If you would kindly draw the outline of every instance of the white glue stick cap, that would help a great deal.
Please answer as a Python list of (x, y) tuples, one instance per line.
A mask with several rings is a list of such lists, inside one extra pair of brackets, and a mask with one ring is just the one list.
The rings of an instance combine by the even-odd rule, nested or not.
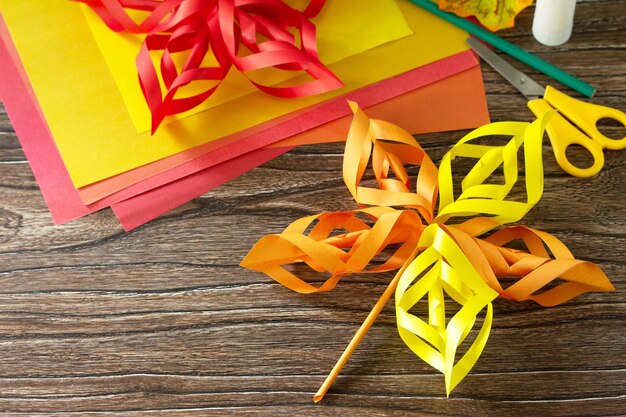
[(553, 46), (564, 44), (570, 38), (573, 24), (576, 0), (537, 0), (535, 10), (532, 29), (533, 34), (536, 40), (544, 45)]

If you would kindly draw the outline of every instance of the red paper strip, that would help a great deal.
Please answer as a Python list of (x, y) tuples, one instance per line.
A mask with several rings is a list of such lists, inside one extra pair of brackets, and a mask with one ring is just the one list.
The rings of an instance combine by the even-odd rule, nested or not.
[[(80, 0), (84, 3), (88, 5), (95, 11), (108, 27), (117, 32), (127, 31), (133, 33), (147, 33), (151, 31), (168, 15), (184, 0)], [(125, 9), (136, 10), (148, 12), (148, 16), (139, 24), (132, 19)]]

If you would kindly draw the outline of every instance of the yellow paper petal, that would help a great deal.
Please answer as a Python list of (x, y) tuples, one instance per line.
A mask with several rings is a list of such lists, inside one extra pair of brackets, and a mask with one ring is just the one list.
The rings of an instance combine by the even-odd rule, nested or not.
[[(542, 139), (546, 123), (554, 112), (545, 115), (532, 123), (518, 122), (504, 122), (492, 123), (474, 130), (459, 141), (442, 159), (439, 169), (439, 186), (440, 190), (439, 209), (435, 222), (447, 223), (450, 218), (482, 215), (493, 216), (494, 225), (509, 223), (520, 220), (539, 200), (543, 191)], [(458, 157), (474, 158), (477, 162), (461, 182), (461, 195), (455, 197), (453, 184), (452, 161)], [(518, 179), (518, 151), (523, 144), (526, 197), (525, 202), (507, 200), (508, 195)], [(507, 136), (511, 138), (505, 146), (492, 146), (475, 144), (470, 142), (485, 136)], [(484, 183), (501, 165), (504, 173), (504, 184)]]
[[(444, 374), (447, 395), (464, 378), (474, 365), (482, 352), (488, 338), (491, 326), (493, 313), (491, 302), (499, 294), (488, 286), (459, 247), (440, 225), (434, 224), (429, 226), (423, 231), (418, 246), (426, 248), (411, 263), (401, 276), (395, 293), (397, 322), (399, 333), (403, 340), (412, 351), (430, 365)], [(473, 328), (479, 314), (484, 311), (485, 316), (477, 335), (464, 355), (456, 362), (456, 352)], [(422, 320), (410, 311), (428, 293), (428, 321)], [(444, 291), (457, 303), (462, 306), (446, 324), (446, 305), (444, 297)]]
[(532, 4), (532, 0), (436, 0), (440, 9), (451, 12), (463, 17), (474, 16), (479, 20), (481, 24), (490, 30), (495, 31), (514, 26), (514, 22), (515, 16), (525, 8)]

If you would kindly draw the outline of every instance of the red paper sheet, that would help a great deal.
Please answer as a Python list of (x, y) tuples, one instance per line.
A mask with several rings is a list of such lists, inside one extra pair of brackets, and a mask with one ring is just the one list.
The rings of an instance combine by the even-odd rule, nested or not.
[(150, 221), (224, 183), (231, 180), (252, 169), (294, 148), (292, 147), (275, 147), (259, 149), (209, 168), (197, 172), (160, 187), (148, 191), (139, 195), (115, 204), (111, 206), (125, 230), (129, 231)]

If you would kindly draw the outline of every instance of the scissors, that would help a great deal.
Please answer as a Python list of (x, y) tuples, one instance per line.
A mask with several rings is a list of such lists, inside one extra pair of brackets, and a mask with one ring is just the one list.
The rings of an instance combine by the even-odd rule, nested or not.
[[(597, 122), (601, 119), (613, 119), (626, 128), (626, 113), (616, 109), (588, 103), (575, 99), (550, 86), (545, 88), (520, 71), (512, 66), (476, 39), (470, 38), (465, 41), (474, 51), (522, 93), (529, 100), (528, 105), (529, 109), (538, 117), (552, 110), (558, 111), (549, 121), (546, 128), (558, 164), (565, 172), (578, 177), (589, 177), (598, 173), (604, 165), (604, 148), (615, 150), (626, 148), (626, 137), (619, 139), (612, 139), (602, 134), (597, 127)], [(579, 145), (589, 151), (593, 158), (593, 164), (587, 168), (580, 168), (574, 165), (567, 159), (566, 150), (571, 145)]]

